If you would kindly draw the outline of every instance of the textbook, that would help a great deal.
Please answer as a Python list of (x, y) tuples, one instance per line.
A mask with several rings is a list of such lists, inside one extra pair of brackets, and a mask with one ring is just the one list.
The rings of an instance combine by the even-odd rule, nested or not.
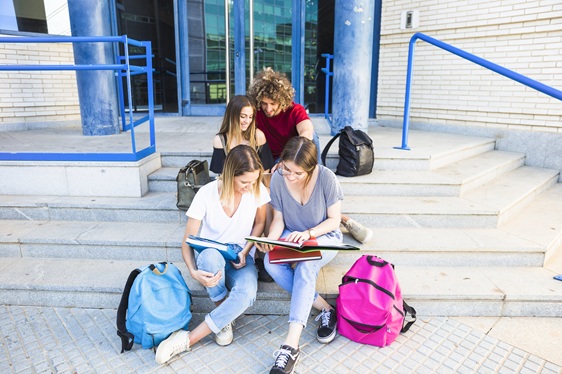
[(324, 244), (318, 244), (316, 240), (307, 240), (300, 243), (294, 242), (290, 242), (283, 240), (276, 240), (263, 237), (250, 236), (245, 238), (247, 241), (261, 243), (270, 244), (283, 247), (289, 248), (296, 251), (303, 252), (307, 252), (321, 250), (341, 250), (345, 251), (350, 250), (360, 250), (360, 248), (347, 244), (336, 245)]
[(238, 261), (238, 255), (236, 251), (235, 252), (236, 245), (228, 243), (223, 243), (209, 239), (196, 236), (192, 235), (189, 235), (185, 242), (192, 248), (195, 249), (198, 253), (207, 248), (214, 248), (220, 251), (220, 252), (226, 260), (234, 261)]
[(316, 250), (314, 251), (302, 252), (285, 247), (276, 246), (273, 250), (269, 252), (269, 263), (273, 264), (293, 262), (305, 261), (322, 259), (322, 255), (320, 251)]

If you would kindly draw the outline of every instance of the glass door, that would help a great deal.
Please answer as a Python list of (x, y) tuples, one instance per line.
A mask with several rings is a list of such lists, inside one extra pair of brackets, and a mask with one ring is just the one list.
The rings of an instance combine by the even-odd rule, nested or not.
[[(319, 92), (318, 82), (323, 82), (326, 78), (319, 70), (324, 66), (319, 54), (332, 52), (331, 41), (325, 38), (326, 34), (333, 35), (333, 9), (334, 0), (178, 0), (185, 8), (178, 11), (180, 23), (184, 14), (187, 21), (187, 26), (184, 31), (187, 36), (182, 39), (182, 33), (180, 25), (180, 55), (183, 43), (188, 45), (182, 56), (188, 62), (183, 66), (189, 73), (182, 76), (182, 103), (184, 115), (221, 115), (228, 98), (238, 93), (244, 93), (254, 75), (267, 66), (285, 73), (292, 82), (294, 73), (304, 78), (304, 105), (316, 113), (318, 97), (323, 100), (325, 91)], [(292, 62), (294, 48), (301, 47), (293, 45), (293, 11), (302, 5), (305, 11), (304, 31), (298, 31), (305, 34), (304, 58), (304, 70), (300, 66), (295, 69)], [(321, 22), (323, 33), (319, 34), (319, 24), (318, 19), (319, 9), (331, 9), (332, 18)], [(320, 50), (319, 43), (327, 47)]]
[[(151, 41), (153, 53), (154, 103), (156, 111), (174, 113), (178, 112), (177, 78), (174, 21), (174, 11), (173, 0), (116, 0), (117, 29), (118, 35), (126, 35), (133, 39), (141, 41)], [(146, 111), (148, 107), (148, 99), (146, 95), (146, 74), (132, 76), (132, 100), (135, 111)], [(129, 54), (137, 54), (136, 47), (130, 46)]]

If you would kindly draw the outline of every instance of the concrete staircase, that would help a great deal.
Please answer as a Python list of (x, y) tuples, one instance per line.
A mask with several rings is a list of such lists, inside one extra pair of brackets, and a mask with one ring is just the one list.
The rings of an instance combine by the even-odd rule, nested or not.
[[(372, 127), (368, 130), (375, 143), (376, 161), (373, 174), (354, 178), (339, 177), (345, 193), (343, 212), (371, 227), (375, 233), (373, 242), (361, 246), (363, 254), (376, 254), (395, 264), (405, 298), (423, 315), (506, 316), (562, 316), (562, 283), (552, 279), (562, 268), (562, 184), (558, 183), (559, 171), (524, 166), (525, 155), (494, 150), (495, 140), (447, 134), (413, 131), (410, 135), (411, 152), (392, 149), (399, 141), (399, 129)], [(0, 195), (0, 298), (4, 304), (117, 308), (128, 273), (136, 267), (156, 261), (172, 261), (182, 270), (193, 294), (195, 310), (206, 311), (212, 307), (203, 288), (191, 280), (185, 269), (179, 248), (185, 225), (185, 216), (175, 208), (175, 178), (178, 168), (193, 158), (210, 158), (210, 152), (202, 151), (194, 144), (210, 144), (213, 135), (209, 132), (193, 135), (191, 151), (161, 150), (162, 167), (148, 176), (149, 192), (142, 197), (104, 197), (13, 195)], [(318, 281), (317, 290), (334, 300), (342, 276), (359, 255), (340, 253), (333, 262), (323, 269)], [(260, 283), (258, 298), (250, 313), (276, 314), (288, 312), (288, 295), (274, 284)], [(337, 161), (335, 145), (328, 159), (328, 166), (334, 168)], [(325, 145), (329, 137), (323, 134), (320, 142)], [(347, 234), (346, 242), (355, 242)]]

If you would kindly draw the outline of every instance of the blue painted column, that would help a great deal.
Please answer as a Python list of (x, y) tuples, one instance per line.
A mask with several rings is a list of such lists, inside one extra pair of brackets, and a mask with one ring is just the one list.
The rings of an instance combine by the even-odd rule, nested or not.
[(246, 92), (245, 46), (245, 21), (244, 17), (245, 11), (245, 1), (235, 1), (233, 6), (234, 14), (234, 72), (235, 88), (234, 95), (244, 95)]
[(347, 125), (366, 131), (368, 127), (369, 106), (370, 102), (371, 74), (375, 1), (335, 0), (334, 32), (334, 50), (332, 108), (333, 119), (330, 132), (334, 135)]
[[(110, 70), (92, 70), (90, 71), (76, 71), (77, 82), (83, 133), (85, 135), (109, 135), (119, 133), (118, 108), (118, 101), (114, 71)], [(111, 36), (111, 23), (109, 1), (105, 0), (68, 0), (68, 6), (72, 36)], [(74, 59), (76, 64), (115, 64), (112, 43), (74, 43)]]

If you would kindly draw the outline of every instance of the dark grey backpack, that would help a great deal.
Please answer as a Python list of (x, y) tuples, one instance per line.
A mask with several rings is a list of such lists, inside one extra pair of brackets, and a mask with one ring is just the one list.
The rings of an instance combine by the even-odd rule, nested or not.
[(179, 210), (187, 210), (191, 204), (195, 195), (199, 188), (208, 183), (210, 179), (207, 161), (191, 160), (187, 165), (180, 169), (176, 178), (177, 186), (177, 201), (176, 205)]
[(363, 131), (354, 129), (350, 126), (346, 126), (328, 142), (321, 154), (322, 163), (326, 166), (326, 156), (330, 147), (335, 140), (339, 137), (339, 151), (338, 149), (339, 161), (335, 173), (342, 176), (350, 177), (363, 175), (371, 173), (374, 165), (374, 149), (372, 139)]

